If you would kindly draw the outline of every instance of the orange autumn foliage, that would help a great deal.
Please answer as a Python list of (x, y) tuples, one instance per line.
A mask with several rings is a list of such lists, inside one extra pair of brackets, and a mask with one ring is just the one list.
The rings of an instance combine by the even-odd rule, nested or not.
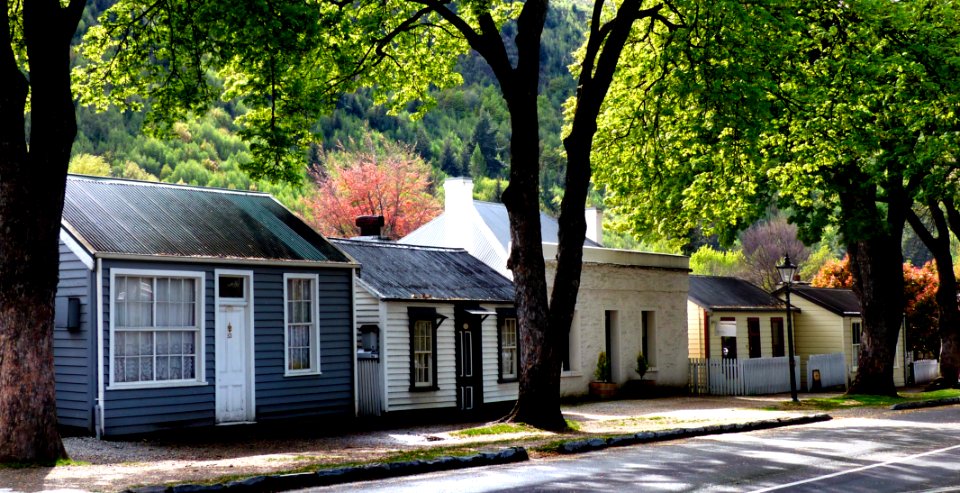
[(326, 236), (350, 237), (360, 234), (354, 222), (359, 215), (383, 215), (385, 223), (381, 236), (397, 240), (440, 214), (441, 208), (439, 201), (429, 193), (431, 171), (429, 166), (409, 149), (396, 146), (387, 149), (386, 153), (340, 151), (326, 157), (326, 169), (315, 165), (311, 173), (316, 189), (303, 200), (309, 213), (308, 223)]
[[(909, 263), (903, 263), (905, 312), (909, 329), (908, 338), (912, 350), (934, 353), (939, 346), (939, 339), (937, 334), (938, 316), (936, 294), (939, 284), (936, 264), (930, 260), (921, 267), (916, 267)], [(826, 262), (811, 282), (811, 286), (830, 288), (853, 288), (853, 277), (849, 267), (849, 256), (845, 256), (842, 260), (833, 260)]]

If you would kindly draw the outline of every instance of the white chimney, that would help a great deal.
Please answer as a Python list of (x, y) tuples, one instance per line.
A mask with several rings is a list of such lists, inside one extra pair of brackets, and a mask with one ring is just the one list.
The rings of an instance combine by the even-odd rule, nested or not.
[(473, 182), (471, 177), (449, 177), (444, 181), (445, 205), (445, 212), (460, 217), (473, 207)]
[(602, 246), (602, 225), (603, 215), (602, 210), (595, 208), (585, 208), (586, 232), (586, 238), (593, 241)]

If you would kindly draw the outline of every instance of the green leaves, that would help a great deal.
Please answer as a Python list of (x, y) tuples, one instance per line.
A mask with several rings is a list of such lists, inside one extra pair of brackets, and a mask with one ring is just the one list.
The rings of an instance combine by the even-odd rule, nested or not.
[(759, 215), (774, 199), (789, 211), (809, 241), (829, 224), (844, 224), (847, 241), (875, 229), (879, 218), (840, 208), (840, 196), (851, 193), (873, 194), (882, 203), (904, 190), (916, 194), (915, 183), (945, 163), (956, 162), (958, 126), (955, 114), (960, 93), (958, 6), (947, 2), (894, 2), (867, 0), (839, 3), (766, 1), (746, 3), (736, 1), (704, 2), (694, 0), (676, 4), (686, 28), (673, 32), (638, 32), (621, 66), (602, 115), (595, 149), (596, 181), (607, 188), (607, 200), (620, 212), (629, 215), (637, 232), (681, 237), (697, 226), (727, 238)]
[[(442, 16), (416, 2), (397, 0), (356, 2), (343, 4), (331, 1), (249, 0), (227, 4), (208, 0), (172, 0), (166, 1), (120, 0), (101, 18), (102, 25), (89, 29), (83, 44), (83, 56), (90, 62), (75, 69), (74, 79), (81, 102), (103, 108), (112, 105), (140, 110), (144, 98), (151, 101), (149, 124), (162, 131), (186, 113), (198, 112), (215, 100), (238, 100), (251, 110), (241, 118), (241, 133), (250, 143), (254, 159), (248, 170), (254, 178), (297, 181), (306, 164), (300, 155), (314, 120), (335, 105), (339, 95), (363, 87), (374, 87), (376, 100), (396, 110), (412, 100), (426, 101), (420, 111), (429, 107), (428, 87), (445, 88), (462, 82), (453, 69), (458, 54), (467, 52), (466, 42)], [(224, 80), (223, 88), (212, 82), (217, 78)]]

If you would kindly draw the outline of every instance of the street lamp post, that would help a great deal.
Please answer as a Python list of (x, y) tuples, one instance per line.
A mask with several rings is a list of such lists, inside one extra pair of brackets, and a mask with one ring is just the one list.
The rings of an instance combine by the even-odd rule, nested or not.
[(792, 322), (790, 298), (790, 289), (794, 279), (794, 276), (797, 270), (797, 266), (791, 262), (788, 254), (785, 254), (784, 259), (782, 264), (776, 266), (785, 289), (787, 327), (788, 359), (791, 395), (793, 403), (799, 402), (797, 394), (794, 355), (794, 346)]

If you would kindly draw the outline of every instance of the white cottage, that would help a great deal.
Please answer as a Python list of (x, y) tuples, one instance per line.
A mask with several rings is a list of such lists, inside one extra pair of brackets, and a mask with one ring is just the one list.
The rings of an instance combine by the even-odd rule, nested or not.
[(360, 346), (358, 350), (358, 411), (362, 416), (403, 411), (451, 408), (466, 412), (500, 403), (506, 406), (516, 400), (518, 392), (519, 344), (512, 282), (463, 250), (405, 245), (382, 241), (352, 240), (330, 240), (363, 266), (355, 281), (356, 321)]
[[(689, 258), (682, 256), (609, 249), (601, 247), (602, 219), (597, 209), (586, 209), (587, 237), (585, 242), (580, 291), (565, 353), (561, 378), (561, 395), (585, 394), (593, 375), (599, 353), (603, 351), (610, 355), (612, 379), (621, 384), (640, 377), (633, 371), (638, 353), (643, 353), (652, 366), (644, 378), (653, 381), (660, 387), (684, 388), (687, 384), (687, 349), (686, 300), (689, 272)], [(470, 178), (450, 178), (445, 181), (445, 210), (440, 216), (401, 239), (401, 243), (463, 248), (505, 276), (512, 276), (506, 265), (510, 247), (509, 217), (503, 204), (475, 201), (472, 196), (473, 184)], [(541, 213), (541, 232), (547, 271), (548, 289), (552, 289), (559, 226), (554, 217)]]

